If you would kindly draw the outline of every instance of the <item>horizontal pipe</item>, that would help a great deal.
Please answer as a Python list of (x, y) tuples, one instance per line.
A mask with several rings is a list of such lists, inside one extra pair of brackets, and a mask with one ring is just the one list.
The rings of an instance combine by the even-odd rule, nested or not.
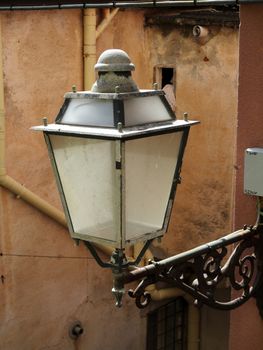
[(187, 251), (168, 258), (164, 259), (153, 264), (150, 264), (144, 267), (141, 267), (129, 272), (125, 277), (125, 283), (129, 283), (136, 280), (142, 279), (142, 278), (153, 274), (158, 273), (158, 269), (163, 267), (168, 268), (173, 265), (177, 265), (188, 260), (209, 252), (214, 249), (218, 249), (224, 246), (232, 244), (244, 239), (247, 237), (257, 234), (259, 230), (255, 228), (253, 229), (244, 229), (236, 231), (216, 240), (209, 243), (204, 244), (192, 249)]
[[(68, 227), (65, 217), (64, 213), (48, 203), (19, 183), (7, 175), (2, 175), (0, 178), (0, 185), (10, 191), (23, 200), (37, 209), (44, 214), (48, 216), (63, 226)], [(106, 255), (110, 256), (114, 248), (98, 244), (94, 244), (94, 246)]]
[(14, 5), (0, 6), (0, 11), (11, 11), (20, 10), (24, 11), (29, 10), (48, 10), (71, 9), (77, 9), (100, 8), (137, 8), (162, 7), (203, 6), (214, 6), (233, 5), (244, 4), (259, 3), (263, 3), (263, 0), (180, 0), (156, 1), (138, 1), (116, 2), (115, 1), (102, 3), (93, 2), (87, 3), (60, 4), (54, 5)]
[(40, 5), (8, 5), (0, 6), (0, 11), (11, 11), (20, 10), (24, 11), (29, 10), (48, 10), (71, 9), (77, 9), (100, 8), (136, 8), (159, 7), (170, 7), (193, 6), (216, 6), (231, 5), (259, 3), (263, 3), (263, 0), (172, 0), (160, 1), (156, 0), (148, 1), (137, 1), (132, 0), (124, 2), (112, 1), (103, 3), (99, 2), (86, 2), (67, 4)]
[(2, 176), (0, 176), (0, 186), (2, 186), (18, 196), (18, 197), (22, 199), (53, 219), (62, 225), (67, 227), (66, 219), (63, 213), (59, 210), (42, 199), (29, 190), (6, 174)]

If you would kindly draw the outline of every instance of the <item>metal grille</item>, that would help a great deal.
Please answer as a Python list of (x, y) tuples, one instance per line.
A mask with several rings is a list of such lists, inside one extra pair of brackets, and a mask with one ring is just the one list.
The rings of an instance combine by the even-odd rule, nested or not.
[(148, 315), (147, 330), (147, 350), (186, 350), (187, 327), (187, 304), (183, 298), (179, 298), (159, 308), (153, 312)]

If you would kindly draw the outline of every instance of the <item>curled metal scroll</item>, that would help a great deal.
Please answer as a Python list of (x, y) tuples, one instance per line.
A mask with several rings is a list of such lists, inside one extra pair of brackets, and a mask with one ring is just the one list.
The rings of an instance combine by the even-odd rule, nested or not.
[[(241, 230), (226, 236), (221, 239), (187, 252), (162, 261), (156, 262), (143, 268), (134, 273), (137, 277), (141, 276), (143, 278), (135, 290), (129, 291), (129, 295), (135, 299), (136, 305), (140, 308), (144, 308), (150, 303), (151, 299), (150, 294), (146, 291), (146, 287), (159, 281), (164, 282), (170, 286), (176, 287), (184, 291), (193, 296), (197, 304), (205, 304), (213, 308), (224, 310), (231, 310), (245, 303), (248, 299), (257, 294), (258, 286), (263, 284), (262, 279), (261, 257), (262, 243), (262, 227), (257, 227)], [(221, 300), (218, 296), (218, 291), (222, 286), (231, 288), (229, 300)], [(233, 251), (233, 243), (237, 244)]]

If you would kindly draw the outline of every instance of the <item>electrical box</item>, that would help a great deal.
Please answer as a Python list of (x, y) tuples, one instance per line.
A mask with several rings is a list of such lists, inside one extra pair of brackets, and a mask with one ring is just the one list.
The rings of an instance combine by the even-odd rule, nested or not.
[(245, 152), (244, 178), (244, 192), (249, 195), (263, 196), (263, 148), (248, 148)]

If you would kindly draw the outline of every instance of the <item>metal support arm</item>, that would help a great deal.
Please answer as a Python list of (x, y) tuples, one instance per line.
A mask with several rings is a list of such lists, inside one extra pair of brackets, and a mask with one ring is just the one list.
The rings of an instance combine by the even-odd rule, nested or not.
[[(263, 229), (262, 225), (259, 225), (234, 232), (219, 239), (209, 243), (160, 261), (154, 261), (144, 267), (138, 268), (127, 273), (124, 278), (124, 283), (140, 280), (140, 282), (135, 290), (129, 291), (129, 295), (135, 299), (136, 305), (140, 308), (144, 308), (150, 303), (151, 299), (150, 294), (147, 292), (146, 287), (157, 282), (164, 282), (175, 287), (179, 288), (193, 296), (198, 304), (205, 304), (216, 309), (227, 310), (233, 309), (243, 304), (252, 296), (260, 298), (260, 290), (259, 286), (262, 286), (262, 237)], [(218, 289), (223, 286), (231, 287), (231, 293), (230, 300), (220, 300), (217, 295)], [(234, 250), (232, 245), (236, 243)], [(260, 305), (259, 299), (257, 304)]]

